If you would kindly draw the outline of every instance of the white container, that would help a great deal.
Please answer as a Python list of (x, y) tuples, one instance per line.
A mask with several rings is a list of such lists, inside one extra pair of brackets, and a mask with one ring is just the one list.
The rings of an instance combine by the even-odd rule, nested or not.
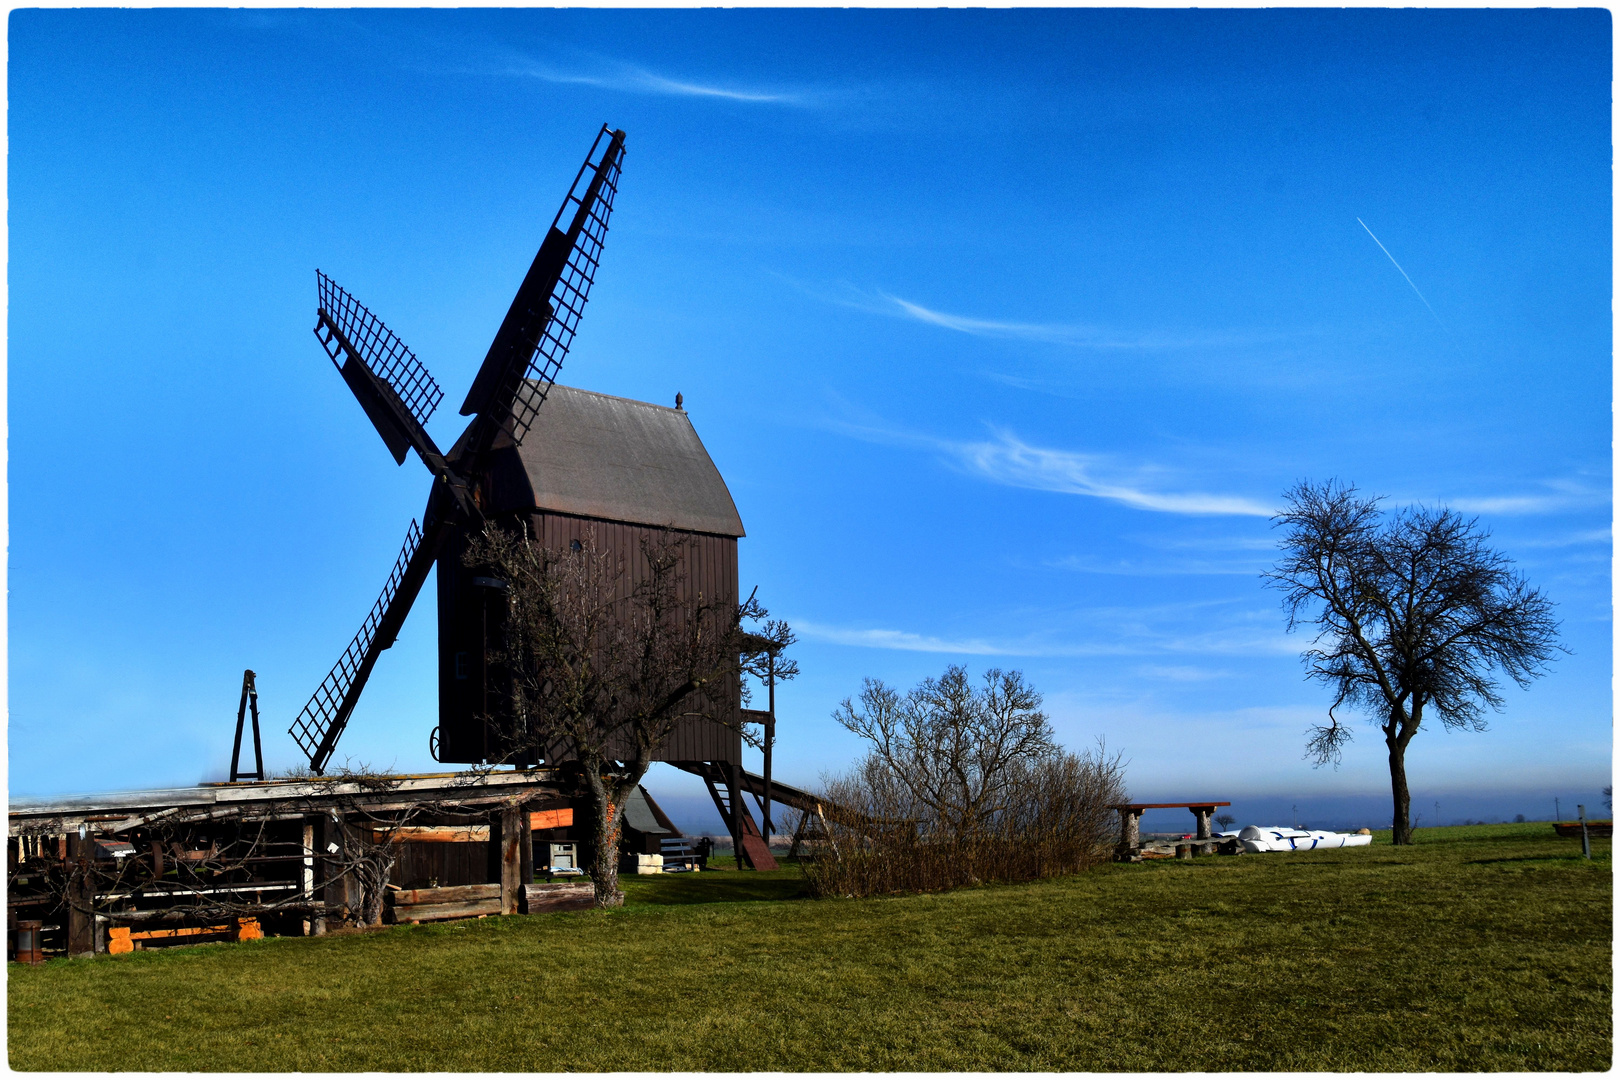
[(1371, 835), (1354, 835), (1316, 830), (1305, 830), (1282, 827), (1263, 827), (1249, 826), (1240, 831), (1237, 835), (1247, 853), (1279, 852), (1367, 846), (1371, 844)]

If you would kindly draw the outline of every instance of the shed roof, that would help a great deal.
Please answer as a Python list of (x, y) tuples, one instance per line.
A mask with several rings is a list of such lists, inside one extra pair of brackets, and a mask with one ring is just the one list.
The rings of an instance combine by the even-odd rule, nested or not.
[(558, 385), (551, 387), (533, 429), (518, 450), (535, 508), (593, 518), (738, 537), (746, 533), (727, 487), (684, 410)]
[(624, 823), (631, 829), (649, 835), (676, 835), (675, 831), (664, 826), (657, 817), (645, 788), (639, 786), (625, 798), (624, 813)]

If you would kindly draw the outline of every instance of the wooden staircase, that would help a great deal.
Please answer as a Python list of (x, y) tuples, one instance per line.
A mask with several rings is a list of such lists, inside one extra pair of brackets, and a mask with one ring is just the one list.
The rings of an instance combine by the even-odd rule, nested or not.
[(765, 840), (742, 798), (742, 791), (732, 789), (725, 766), (712, 762), (677, 762), (675, 766), (702, 777), (723, 820), (729, 823), (733, 821), (733, 805), (736, 811), (739, 837), (737, 855), (739, 867), (746, 865), (755, 870), (776, 870), (778, 866)]

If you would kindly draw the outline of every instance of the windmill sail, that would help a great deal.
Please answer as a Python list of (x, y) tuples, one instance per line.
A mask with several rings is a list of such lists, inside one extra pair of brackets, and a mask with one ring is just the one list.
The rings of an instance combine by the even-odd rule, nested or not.
[(340, 336), (349, 347), (347, 351), (390, 387), (402, 404), (419, 425), (425, 426), (443, 397), (443, 391), (411, 350), (378, 318), (322, 272), (317, 270), (320, 324), (316, 331), (335, 364), (339, 350), (334, 338)]
[[(404, 544), (382, 592), (357, 634), (288, 730), (308, 758), (316, 775), (323, 773), (378, 655), (393, 643), (393, 637), (404, 618), (404, 612), (395, 612), (396, 602), (402, 601), (407, 611), (425, 575), (425, 568), (416, 581), (416, 587), (402, 594), (401, 587), (412, 575), (408, 572), (421, 547), (423, 533), (413, 518)], [(386, 623), (391, 628), (387, 634), (378, 634)]]
[(359, 401), (398, 464), (403, 464), (407, 449), (414, 448), (433, 471), (440, 454), (423, 428), (443, 397), (442, 390), (409, 348), (379, 319), (323, 273), (317, 270), (319, 306), (314, 330), (323, 347)]
[(461, 414), (486, 417), (486, 430), (479, 441), (487, 446), (498, 426), (505, 426), (515, 443), (521, 444), (567, 355), (597, 273), (623, 161), (624, 133), (602, 127), (511, 305), (461, 410)]

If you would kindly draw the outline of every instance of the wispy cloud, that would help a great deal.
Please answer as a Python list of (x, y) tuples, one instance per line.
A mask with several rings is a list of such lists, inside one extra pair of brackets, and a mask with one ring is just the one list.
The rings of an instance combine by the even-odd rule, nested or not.
[(1144, 510), (1197, 515), (1217, 514), (1270, 517), (1275, 511), (1271, 508), (1239, 496), (1193, 492), (1177, 493), (1147, 490), (1122, 478), (1104, 476), (1109, 463), (1095, 456), (1031, 446), (1007, 431), (997, 431), (994, 441), (955, 443), (950, 449), (967, 468), (993, 481), (1013, 486), (1103, 498)]
[[(1233, 610), (1228, 602), (1200, 602), (1132, 608), (1100, 608), (1077, 612), (1023, 612), (1017, 617), (1021, 624), (1040, 626), (1042, 630), (1021, 636), (948, 636), (892, 628), (852, 627), (794, 617), (789, 620), (804, 640), (851, 647), (962, 656), (1041, 658), (1231, 656), (1257, 657), (1295, 654), (1301, 643), (1285, 633), (1276, 610)], [(1172, 664), (1159, 671), (1159, 677), (1188, 682), (1196, 668)], [(1226, 673), (1214, 672), (1202, 677), (1217, 677)]]
[(1567, 501), (1549, 496), (1487, 496), (1444, 500), (1450, 508), (1467, 513), (1510, 514), (1536, 514), (1559, 508)]
[(1013, 322), (968, 317), (937, 311), (885, 293), (878, 293), (878, 297), (889, 309), (878, 308), (881, 313), (902, 315), (917, 321), (974, 336), (1008, 338), (1069, 344), (1104, 344), (1102, 332), (1094, 327), (1065, 324)]
[(1457, 511), (1473, 514), (1527, 515), (1551, 513), (1591, 504), (1592, 500), (1556, 495), (1514, 495), (1502, 496), (1467, 497), (1443, 500), (1443, 504)]
[(535, 61), (526, 61), (520, 65), (519, 74), (554, 83), (584, 85), (629, 93), (717, 99), (746, 103), (803, 106), (811, 103), (811, 95), (801, 92), (713, 84), (669, 76), (623, 62), (602, 61), (600, 70), (592, 72), (560, 70)]
[(1265, 569), (1277, 550), (1277, 537), (1211, 536), (1172, 539), (1161, 536), (1138, 535), (1122, 536), (1131, 554), (1105, 557), (1092, 552), (1082, 552), (1046, 560), (1041, 565), (1055, 569), (1094, 574), (1137, 576), (1212, 575), (1255, 576)]
[(1515, 540), (1515, 548), (1561, 548), (1590, 545), (1610, 546), (1612, 542), (1612, 530), (1608, 528), (1578, 531), (1561, 536)]
[(1101, 498), (1144, 510), (1193, 515), (1238, 515), (1268, 517), (1276, 512), (1271, 508), (1241, 496), (1153, 490), (1144, 483), (1145, 474), (1161, 471), (1142, 467), (1130, 470), (1103, 456), (1032, 446), (1006, 430), (993, 429), (991, 440), (958, 441), (898, 431), (875, 426), (840, 423), (833, 426), (847, 434), (870, 442), (929, 447), (962, 470), (990, 481), (1008, 486)]
[(1198, 682), (1230, 677), (1232, 673), (1221, 669), (1212, 669), (1183, 665), (1143, 665), (1136, 668), (1137, 673), (1148, 679), (1178, 682)]
[(1188, 333), (1153, 330), (1129, 330), (1086, 323), (1007, 320), (958, 314), (939, 310), (880, 290), (869, 292), (847, 285), (832, 294), (805, 289), (818, 298), (875, 314), (906, 319), (958, 333), (983, 338), (1046, 343), (1088, 349), (1121, 351), (1184, 350), (1250, 346), (1283, 340), (1292, 335), (1271, 331), (1212, 330)]
[(1598, 488), (1574, 479), (1544, 480), (1540, 485), (1543, 491), (1518, 494), (1448, 497), (1431, 500), (1414, 499), (1405, 501), (1433, 502), (1464, 513), (1504, 515), (1535, 515), (1590, 508), (1608, 505), (1612, 497), (1608, 487)]
[(954, 655), (995, 656), (1080, 655), (1074, 649), (1026, 642), (998, 642), (980, 638), (966, 638), (952, 639), (900, 630), (875, 628), (860, 629), (839, 627), (799, 619), (793, 621), (794, 630), (805, 639), (840, 645), (880, 649)]
[[(802, 619), (791, 620), (795, 630), (804, 640), (851, 647), (960, 656), (1048, 658), (1112, 657), (1162, 655), (1272, 656), (1299, 653), (1301, 644), (1285, 636), (1281, 630), (1232, 627), (1192, 634), (1146, 633), (1139, 627), (1122, 627), (1112, 639), (1072, 642), (1030, 639), (953, 638), (890, 628), (841, 627)], [(1161, 677), (1186, 681), (1192, 668), (1163, 668)], [(1201, 677), (1216, 677), (1226, 673), (1218, 672)], [(1272, 613), (1268, 613), (1274, 623), (1281, 621)]]
[(1107, 559), (1089, 555), (1072, 555), (1048, 561), (1046, 565), (1056, 569), (1095, 574), (1130, 576), (1228, 575), (1237, 576), (1255, 576), (1266, 566), (1265, 560), (1259, 558), (1248, 562), (1203, 560), (1172, 557), (1153, 559)]

